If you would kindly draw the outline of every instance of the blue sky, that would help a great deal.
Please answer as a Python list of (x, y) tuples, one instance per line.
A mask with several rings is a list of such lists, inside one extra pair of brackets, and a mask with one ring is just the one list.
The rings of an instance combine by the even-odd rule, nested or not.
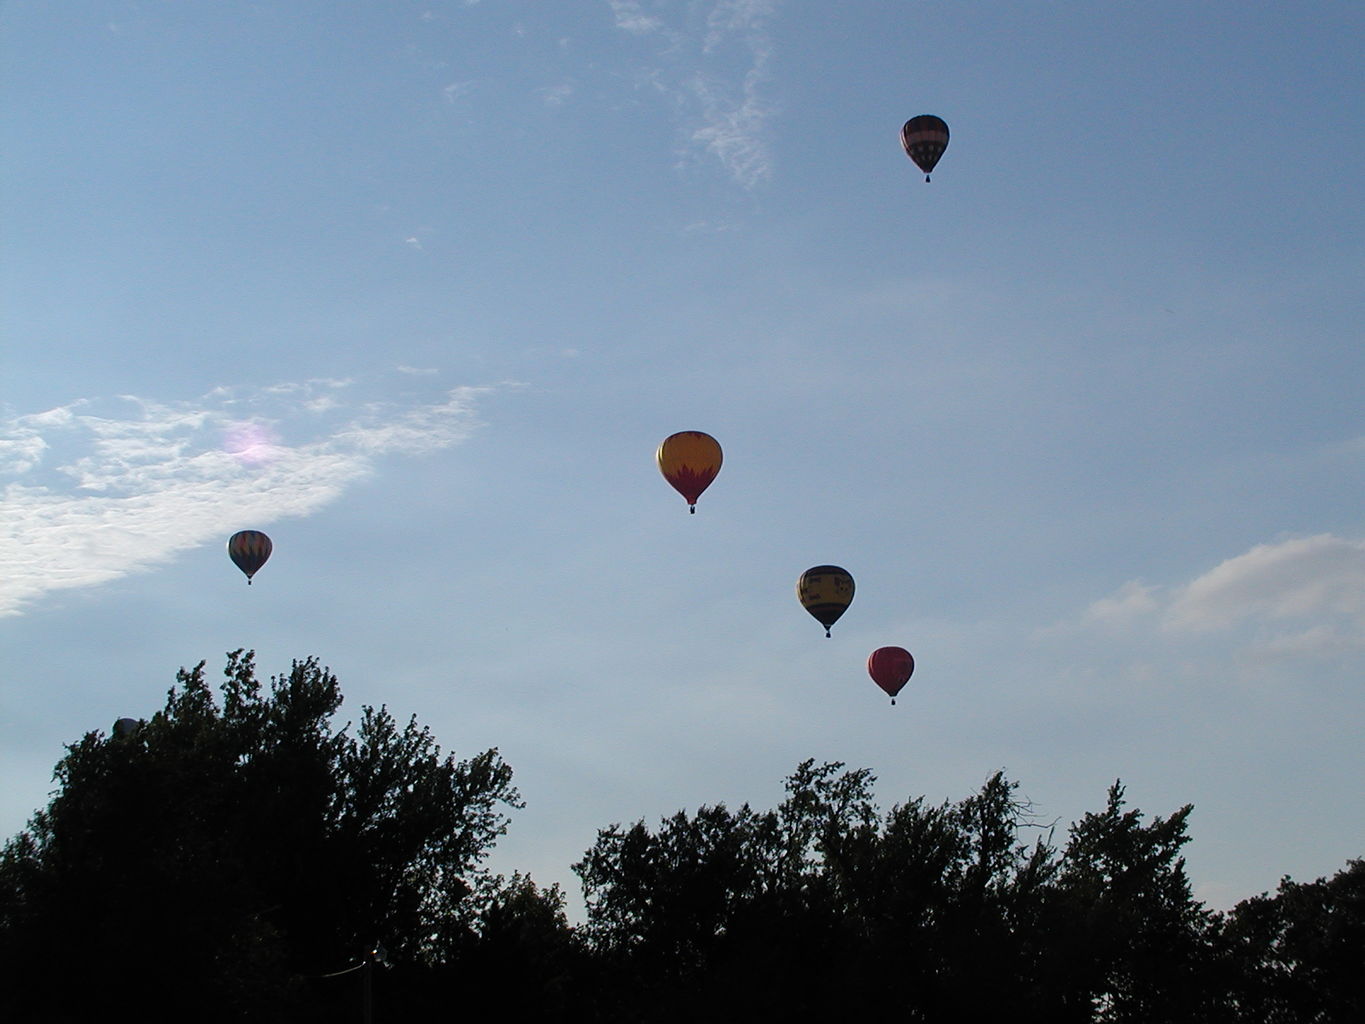
[[(1115, 777), (1149, 814), (1194, 803), (1189, 868), (1200, 897), (1221, 908), (1292, 876), (1313, 879), (1364, 853), (1365, 470), (1361, 10), (1358, 4), (710, 2), (234, 4), (36, 1), (0, 6), (4, 223), (0, 360), (0, 831), (11, 836), (46, 799), (63, 742), (159, 707), (178, 667), (253, 647), (264, 675), (314, 654), (339, 674), (352, 718), (367, 702), (417, 716), (460, 755), (499, 746), (527, 800), (492, 862), (578, 891), (569, 869), (602, 827), (712, 802), (775, 804), (785, 775), (807, 756), (874, 770), (881, 801), (961, 799), (1003, 767), (1046, 821), (1097, 810)], [(726, 465), (692, 517), (652, 464), (661, 438), (689, 428), (718, 437)], [(830, 640), (794, 599), (799, 573), (828, 562), (853, 572), (858, 594)], [(928, 185), (899, 149), (900, 123), (928, 111), (949, 121), (953, 141)], [(911, 649), (918, 669), (895, 709), (865, 675), (866, 654), (885, 644)], [(240, 528), (266, 529), (276, 552), (248, 590), (223, 548)]]

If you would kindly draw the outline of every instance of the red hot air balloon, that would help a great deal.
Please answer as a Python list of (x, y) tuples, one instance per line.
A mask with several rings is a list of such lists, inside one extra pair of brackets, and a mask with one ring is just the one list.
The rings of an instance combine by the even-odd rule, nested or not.
[(914, 667), (913, 656), (905, 649), (893, 646), (879, 648), (870, 655), (867, 663), (868, 671), (873, 681), (891, 697), (891, 704), (895, 705), (895, 698), (911, 677)]
[(255, 573), (263, 566), (270, 556), (273, 546), (269, 537), (262, 532), (254, 530), (244, 530), (234, 534), (228, 541), (228, 552), (232, 562), (246, 575), (249, 586)]
[(906, 153), (925, 174), (926, 183), (930, 180), (930, 174), (948, 145), (949, 133), (947, 124), (938, 116), (925, 114), (917, 116), (906, 122), (901, 131), (901, 141)]
[(718, 442), (708, 434), (698, 431), (683, 431), (669, 436), (659, 446), (656, 456), (659, 468), (665, 479), (685, 498), (694, 514), (697, 500), (718, 474), (722, 464), (722, 451)]

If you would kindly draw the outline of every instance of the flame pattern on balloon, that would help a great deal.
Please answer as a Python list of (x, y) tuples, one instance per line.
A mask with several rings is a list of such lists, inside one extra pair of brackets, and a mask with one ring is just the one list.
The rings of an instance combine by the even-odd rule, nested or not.
[(693, 514), (700, 495), (713, 481), (721, 468), (723, 457), (719, 443), (710, 435), (700, 431), (683, 431), (671, 435), (660, 444), (656, 456), (660, 471), (669, 484), (683, 496)]
[(234, 564), (245, 574), (249, 585), (254, 575), (270, 557), (273, 547), (271, 540), (264, 532), (253, 530), (244, 530), (236, 533), (229, 539), (227, 547), (229, 555)]

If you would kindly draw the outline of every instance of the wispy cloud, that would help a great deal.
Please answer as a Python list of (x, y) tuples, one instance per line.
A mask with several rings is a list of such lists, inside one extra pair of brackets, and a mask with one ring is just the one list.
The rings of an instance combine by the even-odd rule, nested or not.
[(1255, 632), (1257, 648), (1267, 653), (1285, 655), (1331, 654), (1346, 650), (1365, 650), (1365, 542), (1325, 534), (1258, 545), (1185, 583), (1162, 587), (1135, 580), (1092, 604), (1085, 613), (1085, 622), (1120, 631), (1146, 631), (1173, 637), (1190, 637), (1249, 627)]
[(645, 14), (638, 0), (608, 0), (617, 28), (635, 35), (644, 35), (659, 31), (664, 27), (663, 21), (656, 16)]
[(1130, 621), (1136, 618), (1155, 612), (1159, 606), (1156, 589), (1147, 585), (1141, 581), (1130, 581), (1113, 594), (1094, 602), (1087, 611), (1087, 616), (1090, 620), (1109, 623)]
[(680, 119), (680, 132), (686, 154), (708, 153), (742, 186), (751, 190), (771, 178), (773, 165), (768, 128), (776, 108), (766, 94), (775, 52), (766, 26), (777, 10), (778, 0), (721, 0), (709, 8), (700, 27), (685, 23), (698, 9), (687, 5), (676, 15), (683, 25), (674, 25), (660, 4), (648, 12), (638, 0), (608, 0), (617, 28), (641, 39), (657, 38), (662, 45), (652, 58), (659, 63), (640, 78), (670, 98)]
[(477, 426), (476, 403), (485, 388), (461, 388), (408, 404), (362, 400), (351, 382), (329, 380), (280, 385), (251, 391), (220, 388), (194, 401), (162, 402), (125, 395), (113, 400), (79, 400), (49, 411), (0, 419), (0, 475), (5, 479), (0, 501), (0, 616), (14, 615), (47, 592), (95, 585), (165, 562), (179, 553), (222, 537), (244, 524), (259, 527), (281, 518), (307, 516), (335, 500), (351, 485), (373, 473), (383, 456), (428, 454), (461, 442)]
[(572, 97), (575, 91), (575, 86), (571, 83), (564, 83), (556, 85), (545, 87), (538, 91), (544, 105), (553, 108), (561, 107)]
[(469, 80), (450, 82), (442, 90), (442, 94), (447, 103), (453, 104), (470, 93), (474, 88), (475, 83)]
[(762, 78), (757, 63), (754, 70), (745, 76), (740, 96), (736, 97), (724, 81), (699, 74), (690, 84), (702, 108), (702, 124), (692, 131), (691, 140), (715, 156), (737, 182), (747, 188), (752, 188), (771, 178), (772, 162), (765, 129), (771, 110), (759, 95)]

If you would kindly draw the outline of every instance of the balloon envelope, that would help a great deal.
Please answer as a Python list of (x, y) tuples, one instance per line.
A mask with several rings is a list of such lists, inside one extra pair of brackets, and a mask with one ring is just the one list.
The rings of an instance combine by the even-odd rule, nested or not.
[(914, 668), (913, 656), (905, 649), (893, 646), (879, 648), (869, 656), (867, 665), (869, 673), (874, 682), (890, 696), (894, 705), (894, 699), (910, 678)]
[(906, 122), (901, 131), (902, 146), (907, 154), (926, 175), (926, 181), (945, 150), (949, 140), (948, 126), (940, 117), (926, 114), (917, 116)]
[(826, 628), (826, 635), (830, 636), (830, 628), (846, 610), (854, 597), (854, 582), (852, 576), (845, 570), (837, 566), (824, 565), (813, 567), (802, 574), (797, 585), (797, 596), (804, 608)]
[(694, 514), (696, 501), (718, 474), (722, 463), (722, 449), (713, 437), (701, 431), (683, 431), (669, 436), (660, 444), (656, 456), (659, 468), (665, 479), (685, 498)]
[(234, 534), (228, 541), (228, 552), (232, 562), (246, 575), (249, 585), (255, 573), (263, 566), (270, 556), (273, 546), (269, 537), (262, 532), (254, 530), (244, 530)]

